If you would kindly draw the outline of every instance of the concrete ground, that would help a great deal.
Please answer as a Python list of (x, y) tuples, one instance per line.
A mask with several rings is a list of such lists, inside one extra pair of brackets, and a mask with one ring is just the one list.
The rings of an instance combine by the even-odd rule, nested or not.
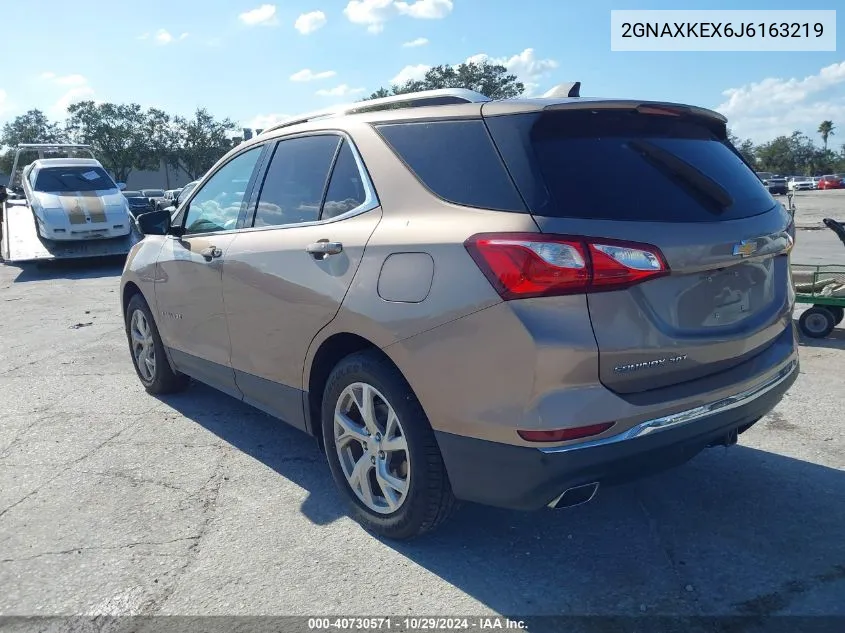
[[(730, 449), (711, 449), (677, 470), (623, 487), (601, 491), (593, 503), (574, 509), (523, 514), (469, 505), (431, 537), (400, 546), (371, 537), (345, 516), (321, 454), (307, 437), (228, 397), (197, 384), (184, 394), (158, 399), (146, 394), (135, 376), (123, 335), (118, 303), (119, 262), (26, 268), (0, 267), (0, 615), (109, 614), (429, 614), (653, 614), (716, 615), (845, 614), (845, 441), (843, 437), (845, 330), (838, 328), (828, 340), (803, 342), (801, 377), (780, 405)], [(819, 231), (801, 230), (795, 259), (845, 254), (845, 247)], [(823, 213), (845, 218), (845, 196), (798, 195), (799, 219), (821, 196), (844, 204)]]

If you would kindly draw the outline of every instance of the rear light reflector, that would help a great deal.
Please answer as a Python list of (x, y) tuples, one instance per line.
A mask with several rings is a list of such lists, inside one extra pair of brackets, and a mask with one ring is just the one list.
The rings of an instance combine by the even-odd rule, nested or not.
[(608, 422), (586, 426), (555, 430), (517, 430), (518, 435), (524, 440), (532, 442), (556, 442), (579, 439), (594, 436), (604, 432), (612, 427), (616, 423), (612, 422)]
[(534, 297), (586, 293), (621, 289), (669, 273), (669, 268), (660, 250), (654, 246), (640, 243), (573, 236), (565, 236), (534, 233), (495, 233), (473, 235), (465, 243), (468, 252), (502, 298), (506, 300)]

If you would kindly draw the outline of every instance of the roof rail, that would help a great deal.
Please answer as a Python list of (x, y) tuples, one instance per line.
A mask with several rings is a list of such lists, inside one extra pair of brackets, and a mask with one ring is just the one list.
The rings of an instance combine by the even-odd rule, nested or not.
[(581, 82), (576, 82), (564, 83), (555, 86), (545, 93), (543, 95), (544, 98), (561, 98), (580, 97), (580, 90)]
[(76, 144), (54, 143), (24, 143), (16, 145), (16, 149), (52, 149), (56, 148), (69, 149), (89, 149), (93, 146), (89, 144)]
[(282, 121), (264, 130), (260, 135), (265, 135), (272, 131), (321, 118), (351, 114), (357, 112), (379, 109), (384, 106), (397, 105), (404, 107), (414, 107), (452, 104), (457, 103), (477, 103), (490, 101), (490, 98), (476, 91), (460, 88), (447, 88), (415, 92), (367, 100), (328, 108), (299, 115)]

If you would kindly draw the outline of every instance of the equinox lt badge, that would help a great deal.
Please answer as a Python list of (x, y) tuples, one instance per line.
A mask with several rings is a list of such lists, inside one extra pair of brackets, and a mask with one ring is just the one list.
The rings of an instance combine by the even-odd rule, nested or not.
[(614, 368), (614, 371), (618, 373), (627, 373), (647, 368), (651, 368), (664, 366), (668, 364), (676, 364), (685, 360), (689, 357), (686, 354), (672, 357), (656, 359), (642, 362), (619, 365)]

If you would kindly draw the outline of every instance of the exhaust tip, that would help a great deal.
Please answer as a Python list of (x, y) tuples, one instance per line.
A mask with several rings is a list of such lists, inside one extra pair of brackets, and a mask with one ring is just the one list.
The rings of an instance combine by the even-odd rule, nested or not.
[(555, 509), (564, 508), (569, 508), (587, 503), (593, 499), (597, 492), (599, 487), (599, 483), (595, 482), (570, 488), (566, 490), (558, 497), (548, 504), (548, 507)]

